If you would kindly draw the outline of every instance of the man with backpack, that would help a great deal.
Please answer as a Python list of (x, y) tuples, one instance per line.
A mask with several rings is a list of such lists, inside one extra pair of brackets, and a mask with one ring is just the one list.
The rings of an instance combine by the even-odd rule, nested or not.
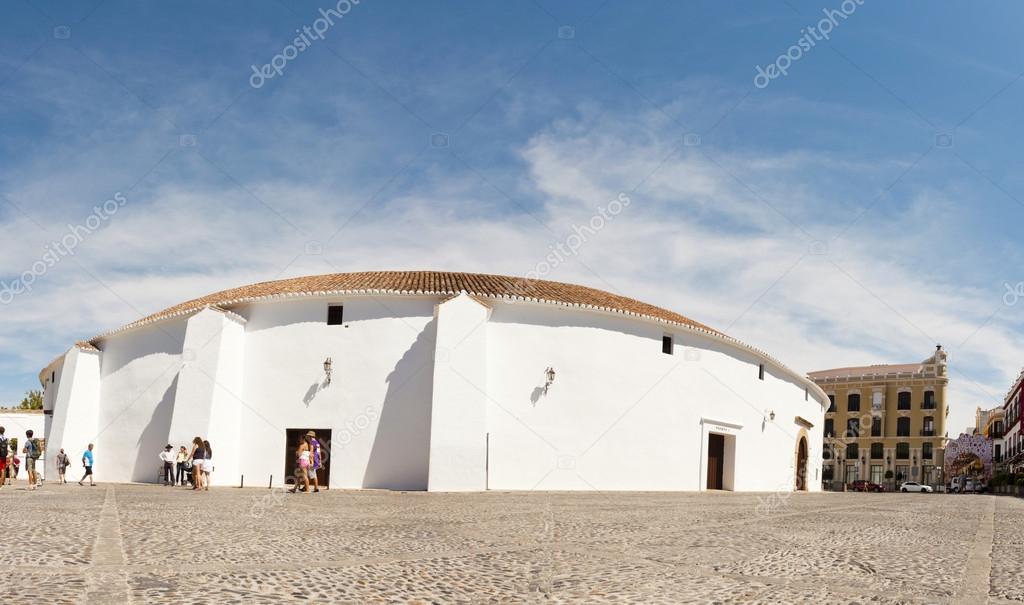
[(0, 488), (2, 488), (6, 482), (7, 474), (7, 460), (9, 453), (9, 443), (4, 434), (6, 429), (2, 426), (0, 426)]
[(37, 484), (36, 463), (42, 454), (42, 448), (39, 440), (33, 437), (34, 431), (30, 429), (26, 431), (26, 442), (23, 450), (26, 460), (26, 468), (28, 475), (28, 491), (35, 491)]

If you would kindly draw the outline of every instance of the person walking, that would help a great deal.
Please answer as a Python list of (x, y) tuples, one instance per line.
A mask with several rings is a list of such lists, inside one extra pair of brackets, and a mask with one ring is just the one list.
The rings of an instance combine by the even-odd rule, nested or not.
[(58, 484), (67, 484), (66, 475), (66, 471), (70, 464), (70, 460), (63, 448), (61, 448), (56, 458), (56, 467), (58, 474)]
[(90, 486), (95, 486), (93, 471), (94, 459), (94, 444), (90, 443), (87, 448), (83, 453), (82, 462), (84, 469), (84, 473), (82, 479), (77, 482), (80, 486), (84, 485), (85, 478), (88, 477), (90, 482)]
[(310, 438), (308, 433), (301, 437), (295, 453), (297, 468), (295, 480), (295, 486), (291, 492), (292, 493), (299, 491), (299, 479), (301, 479), (303, 486), (301, 491), (309, 493), (309, 470), (311, 467), (311, 451)]
[(10, 445), (8, 439), (4, 436), (5, 428), (0, 425), (0, 489), (4, 486), (7, 480), (8, 466), (7, 462), (8, 460)]
[(27, 491), (34, 491), (37, 487), (37, 481), (36, 464), (42, 453), (42, 447), (38, 439), (34, 438), (34, 431), (30, 429), (26, 431), (26, 441), (22, 451), (26, 459), (26, 467), (28, 478), (28, 482)]
[(188, 457), (188, 453), (186, 450), (185, 446), (180, 446), (176, 456), (176, 478), (175, 482), (177, 485), (184, 486), (186, 485), (186, 468)]
[(199, 490), (201, 485), (201, 480), (202, 468), (205, 457), (205, 453), (203, 441), (198, 435), (192, 440), (192, 447), (188, 458), (192, 465), (192, 476), (193, 490)]
[(323, 462), (320, 443), (316, 438), (315, 432), (311, 430), (306, 433), (310, 440), (312, 464), (309, 473), (309, 480), (313, 483), (314, 493), (319, 493), (318, 470), (322, 467)]
[(203, 440), (203, 444), (206, 455), (202, 465), (201, 474), (205, 491), (209, 491), (210, 483), (210, 476), (213, 470), (212, 449), (209, 440)]
[(159, 456), (163, 466), (162, 473), (164, 486), (174, 486), (174, 468), (175, 456), (171, 445), (167, 444)]

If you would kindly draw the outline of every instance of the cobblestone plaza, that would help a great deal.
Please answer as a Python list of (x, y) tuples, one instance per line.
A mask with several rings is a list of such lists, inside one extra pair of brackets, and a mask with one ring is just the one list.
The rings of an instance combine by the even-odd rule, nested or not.
[(737, 603), (1021, 603), (1024, 597), (1024, 501), (1002, 497), (911, 494), (798, 494), (780, 497), (727, 493), (506, 493), (440, 494), (363, 491), (289, 495), (278, 490), (222, 488), (200, 494), (179, 488), (136, 485), (47, 486), (34, 493), (8, 487), (0, 491), (0, 518), (5, 531), (0, 567), (7, 579), (0, 593), (3, 603)]

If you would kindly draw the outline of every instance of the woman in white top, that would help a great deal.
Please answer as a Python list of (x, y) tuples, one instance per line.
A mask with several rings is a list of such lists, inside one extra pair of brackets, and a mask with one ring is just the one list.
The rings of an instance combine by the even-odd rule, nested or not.
[(303, 483), (303, 492), (310, 493), (309, 484), (308, 471), (311, 465), (311, 451), (310, 437), (303, 435), (296, 450), (297, 469), (295, 480), (295, 487), (292, 491), (294, 494), (299, 488), (299, 480), (300, 475)]

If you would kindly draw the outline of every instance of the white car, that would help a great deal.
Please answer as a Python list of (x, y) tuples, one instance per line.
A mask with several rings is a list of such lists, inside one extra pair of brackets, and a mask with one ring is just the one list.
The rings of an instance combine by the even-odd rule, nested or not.
[(914, 482), (903, 482), (900, 487), (900, 492), (906, 493), (909, 492), (932, 493), (933, 491), (932, 487)]

